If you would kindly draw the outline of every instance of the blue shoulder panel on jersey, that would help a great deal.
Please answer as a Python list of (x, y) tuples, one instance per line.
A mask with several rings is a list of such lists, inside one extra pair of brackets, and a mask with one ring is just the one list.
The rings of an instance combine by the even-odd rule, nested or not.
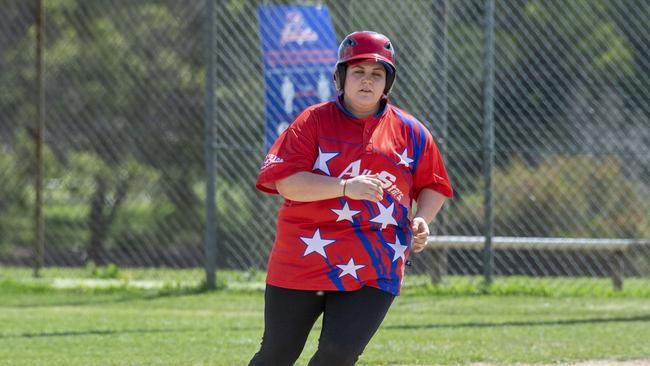
[[(397, 108), (393, 108), (401, 121), (409, 126), (412, 144), (413, 156), (413, 166), (410, 172), (415, 173), (418, 163), (426, 142), (426, 136), (423, 130), (423, 126), (417, 119), (408, 117), (404, 113), (404, 112)], [(417, 128), (419, 137), (416, 137), (415, 129)]]

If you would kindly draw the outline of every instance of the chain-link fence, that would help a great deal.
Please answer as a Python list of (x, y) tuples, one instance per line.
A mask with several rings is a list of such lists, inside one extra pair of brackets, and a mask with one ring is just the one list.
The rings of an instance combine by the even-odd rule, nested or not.
[[(216, 55), (215, 108), (213, 148), (215, 152), (217, 268), (264, 268), (275, 233), (275, 217), (281, 199), (256, 192), (253, 184), (264, 154), (264, 84), (257, 15), (258, 5), (289, 4), (281, 1), (218, 1), (214, 17), (209, 16), (207, 1), (70, 1), (45, 2), (45, 117), (44, 180), (45, 266), (54, 267), (114, 263), (121, 267), (199, 268), (204, 265), (205, 199), (205, 79), (207, 54)], [(647, 31), (650, 8), (648, 1), (553, 1), (497, 1), (494, 11), (494, 162), (492, 181), (494, 235), (505, 237), (604, 238), (640, 239), (618, 253), (625, 276), (647, 278), (650, 274), (650, 246), (639, 244), (650, 237), (650, 38)], [(397, 48), (398, 77), (390, 100), (427, 124), (441, 146), (456, 193), (431, 230), (445, 236), (482, 236), (485, 203), (484, 146), (486, 17), (485, 0), (453, 1), (330, 0), (298, 3), (328, 6), (338, 41), (354, 30), (373, 30), (386, 34)], [(36, 10), (31, 1), (0, 0), (0, 263), (4, 266), (30, 266), (34, 256), (34, 159), (38, 96), (36, 86)], [(549, 251), (542, 247), (494, 248), (494, 274), (500, 275), (605, 277), (612, 272), (609, 252), (571, 246)], [(481, 249), (451, 246), (444, 251), (445, 272), (452, 275), (480, 275), (483, 270)], [(432, 251), (414, 258), (416, 271), (438, 272), (441, 254)], [(216, 26), (216, 49), (206, 49), (209, 22)]]

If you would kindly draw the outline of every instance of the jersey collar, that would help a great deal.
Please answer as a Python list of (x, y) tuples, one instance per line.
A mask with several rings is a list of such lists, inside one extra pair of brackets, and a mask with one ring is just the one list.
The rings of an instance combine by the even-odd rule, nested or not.
[(364, 121), (370, 119), (370, 118), (375, 119), (382, 117), (386, 111), (388, 103), (386, 98), (382, 98), (380, 102), (380, 107), (375, 115), (369, 116), (365, 118), (359, 118), (355, 116), (346, 108), (343, 102), (343, 95), (340, 95), (335, 101), (337, 108), (348, 117), (352, 119), (360, 121)]

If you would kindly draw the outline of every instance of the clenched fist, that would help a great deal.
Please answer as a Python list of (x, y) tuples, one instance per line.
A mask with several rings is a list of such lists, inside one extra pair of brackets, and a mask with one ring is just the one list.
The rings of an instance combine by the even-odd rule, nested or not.
[(426, 247), (427, 243), (427, 239), (429, 235), (429, 228), (427, 222), (423, 218), (419, 217), (415, 217), (412, 221), (412, 228), (413, 236), (412, 247), (412, 251), (416, 253), (420, 252)]
[(344, 192), (345, 196), (357, 200), (368, 200), (374, 202), (382, 201), (383, 197), (382, 181), (378, 179), (378, 174), (371, 175), (361, 175), (345, 180), (345, 188)]

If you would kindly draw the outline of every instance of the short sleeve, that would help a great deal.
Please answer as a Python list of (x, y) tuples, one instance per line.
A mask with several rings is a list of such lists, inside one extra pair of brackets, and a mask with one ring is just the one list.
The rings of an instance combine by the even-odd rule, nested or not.
[(438, 192), (447, 197), (453, 197), (453, 190), (450, 183), (442, 157), (434, 140), (429, 131), (424, 127), (422, 133), (425, 133), (425, 145), (421, 156), (414, 174), (413, 195), (415, 201), (423, 189), (428, 188)]
[(301, 113), (277, 139), (269, 150), (260, 169), (256, 182), (256, 188), (264, 192), (274, 194), (278, 194), (275, 184), (275, 182), (301, 171), (312, 171), (317, 155), (317, 122), (313, 110), (306, 110)]

